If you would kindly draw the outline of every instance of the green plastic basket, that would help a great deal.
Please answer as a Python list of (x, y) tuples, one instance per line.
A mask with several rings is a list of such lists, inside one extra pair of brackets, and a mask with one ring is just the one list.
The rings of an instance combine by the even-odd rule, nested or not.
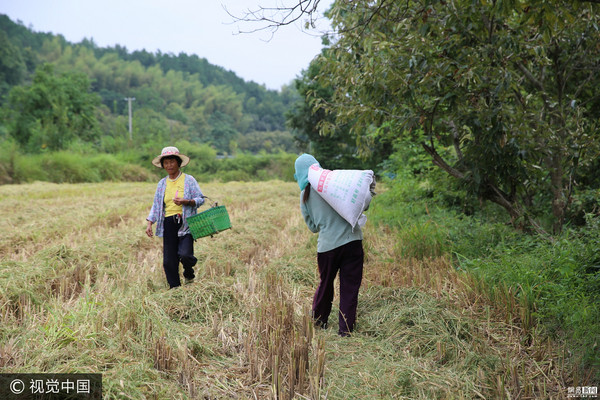
[(196, 239), (207, 236), (212, 236), (224, 230), (231, 228), (231, 222), (225, 206), (215, 206), (207, 210), (187, 218), (187, 222), (191, 233), (194, 239)]

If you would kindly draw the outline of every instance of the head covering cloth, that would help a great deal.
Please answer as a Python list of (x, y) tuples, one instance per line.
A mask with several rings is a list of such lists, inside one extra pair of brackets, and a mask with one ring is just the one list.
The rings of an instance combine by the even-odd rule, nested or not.
[(319, 162), (310, 154), (302, 154), (296, 159), (295, 164), (295, 171), (294, 178), (298, 183), (300, 190), (304, 190), (308, 183), (308, 172), (311, 165), (316, 164), (320, 166)]

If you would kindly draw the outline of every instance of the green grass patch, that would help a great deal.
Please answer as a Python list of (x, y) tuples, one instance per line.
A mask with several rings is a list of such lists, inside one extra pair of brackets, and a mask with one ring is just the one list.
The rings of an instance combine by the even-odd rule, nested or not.
[(507, 288), (516, 295), (520, 302), (527, 305), (534, 321), (540, 323), (551, 337), (566, 341), (570, 352), (576, 353), (583, 374), (591, 372), (600, 378), (600, 254), (600, 220), (590, 218), (586, 226), (578, 228), (568, 228), (551, 240), (518, 231), (508, 224), (492, 206), (484, 207), (482, 211), (470, 216), (454, 211), (441, 202), (439, 197), (431, 192), (429, 185), (409, 175), (403, 175), (388, 184), (387, 190), (376, 198), (371, 208), (370, 218), (378, 224), (391, 226), (395, 230), (398, 252), (404, 256), (422, 259), (446, 254), (452, 255), (455, 267), (474, 276), (484, 284), (488, 291), (493, 291), (497, 288)]
[[(116, 181), (131, 182), (154, 181), (158, 178), (165, 175), (164, 171), (152, 165), (151, 160), (162, 150), (157, 146), (151, 147), (140, 150), (126, 150), (120, 153), (112, 154), (99, 153), (87, 148), (75, 148), (71, 151), (49, 152), (37, 154), (26, 154), (21, 152), (16, 144), (10, 141), (0, 141), (0, 184), (25, 183), (40, 181), (59, 183), (74, 183)], [(215, 150), (209, 146), (180, 141), (176, 143), (180, 151), (191, 158), (190, 164), (181, 170), (192, 175), (200, 182), (263, 181), (272, 180), (293, 181), (295, 154), (282, 152), (270, 154), (265, 153), (253, 154), (240, 153), (234, 156), (218, 158)]]

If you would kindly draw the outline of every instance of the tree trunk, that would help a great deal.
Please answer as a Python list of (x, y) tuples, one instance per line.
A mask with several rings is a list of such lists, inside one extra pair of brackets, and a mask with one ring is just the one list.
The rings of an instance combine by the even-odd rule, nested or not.
[[(547, 236), (547, 234), (541, 226), (524, 212), (518, 203), (507, 194), (491, 183), (487, 183), (486, 194), (484, 199), (494, 202), (504, 208), (510, 216), (512, 225), (524, 229), (530, 227), (540, 235)], [(437, 152), (435, 148), (422, 142), (422, 147), (431, 155), (433, 164), (441, 168), (450, 175), (461, 180), (467, 179), (464, 173), (449, 165)], [(519, 220), (521, 220), (520, 226), (517, 225)]]
[(561, 232), (564, 221), (565, 206), (566, 204), (563, 171), (560, 152), (553, 152), (555, 153), (548, 157), (548, 164), (550, 171), (550, 177), (552, 196), (552, 212), (554, 217), (553, 228), (553, 233), (557, 234)]

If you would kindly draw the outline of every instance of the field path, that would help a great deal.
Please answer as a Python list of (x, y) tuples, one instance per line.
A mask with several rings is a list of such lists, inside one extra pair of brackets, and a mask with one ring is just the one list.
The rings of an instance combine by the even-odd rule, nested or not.
[[(200, 183), (204, 193), (228, 208), (234, 229), (197, 241), (194, 249), (199, 260), (196, 283), (174, 290), (168, 290), (162, 269), (161, 239), (145, 237), (145, 221), (156, 185), (147, 183), (57, 184), (0, 185), (0, 372), (102, 372), (105, 398), (158, 399), (268, 398), (387, 399), (430, 399), (565, 398), (573, 379), (558, 345), (542, 338), (510, 291), (490, 291), (452, 268), (447, 257), (419, 260), (400, 258), (393, 230), (366, 224), (364, 245), (366, 254), (365, 275), (359, 298), (357, 332), (350, 338), (338, 338), (335, 328), (315, 331), (309, 321), (310, 304), (317, 280), (316, 261), (316, 235), (309, 233), (299, 213), (297, 184), (280, 181), (255, 183)], [(337, 296), (329, 325), (337, 325)]]

